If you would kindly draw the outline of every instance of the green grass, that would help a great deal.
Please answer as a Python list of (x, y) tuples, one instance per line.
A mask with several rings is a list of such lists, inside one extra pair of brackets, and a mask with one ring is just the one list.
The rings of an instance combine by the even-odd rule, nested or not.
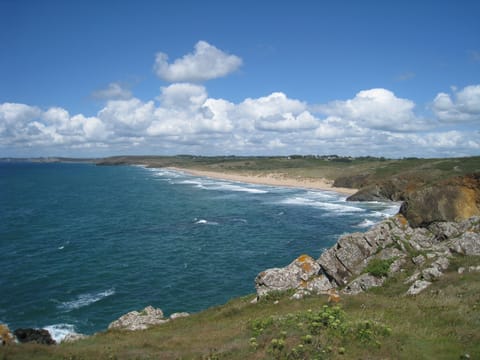
[(397, 258), (392, 258), (390, 259), (384, 259), (386, 260), (378, 259), (373, 259), (371, 260), (363, 271), (363, 273), (369, 273), (374, 276), (377, 277), (385, 277), (388, 275), (389, 269), (391, 265), (396, 259)]
[(234, 299), (223, 305), (143, 331), (132, 332), (108, 331), (74, 343), (49, 346), (26, 344), (0, 347), (0, 359), (316, 359), (458, 359), (465, 354), (469, 354), (471, 359), (480, 358), (480, 290), (479, 273), (469, 272), (459, 275), (456, 270), (460, 267), (480, 265), (480, 257), (459, 257), (452, 260), (451, 270), (422, 293), (415, 297), (407, 297), (403, 295), (408, 287), (403, 281), (409, 275), (401, 272), (397, 277), (389, 278), (384, 286), (356, 296), (343, 296), (338, 307), (329, 305), (326, 296), (313, 296), (300, 300), (290, 300), (288, 294), (278, 294), (274, 297), (251, 304), (254, 295)]
[(110, 164), (147, 164), (152, 167), (165, 167), (169, 166), (211, 171), (230, 172), (253, 175), (259, 175), (273, 173), (279, 173), (292, 178), (324, 178), (345, 183), (354, 188), (358, 188), (387, 181), (417, 184), (427, 184), (451, 177), (480, 171), (480, 156), (463, 158), (427, 159), (408, 158), (404, 159), (387, 159), (370, 157), (352, 158), (317, 158), (309, 156), (275, 157), (253, 157), (224, 156), (208, 157), (184, 155), (168, 157), (154, 156), (137, 156), (115, 157), (103, 159), (99, 163)]

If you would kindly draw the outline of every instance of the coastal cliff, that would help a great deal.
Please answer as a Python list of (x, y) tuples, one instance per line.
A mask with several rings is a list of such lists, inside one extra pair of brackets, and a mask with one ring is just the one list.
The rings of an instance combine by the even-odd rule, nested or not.
[[(323, 351), (325, 358), (339, 356), (347, 358), (369, 357), (384, 358), (398, 350), (401, 343), (403, 358), (429, 358), (445, 348), (431, 345), (439, 338), (453, 349), (447, 356), (480, 356), (478, 325), (478, 279), (480, 260), (479, 174), (474, 173), (432, 181), (394, 181), (376, 187), (374, 199), (382, 200), (386, 198), (403, 201), (400, 214), (385, 220), (363, 233), (348, 234), (340, 237), (337, 243), (317, 258), (301, 255), (285, 268), (266, 269), (256, 277), (257, 304), (251, 304), (252, 296), (232, 300), (228, 303), (175, 321), (167, 321), (160, 310), (148, 308), (127, 314), (112, 324), (109, 330), (73, 344), (58, 345), (51, 351), (40, 345), (8, 345), (4, 347), (8, 358), (27, 358), (29, 353), (46, 358), (125, 358), (154, 356), (160, 354), (166, 358), (268, 358), (283, 355), (299, 359), (302, 351), (307, 354)], [(334, 302), (339, 301), (346, 312), (342, 314), (338, 307), (327, 305), (327, 296)], [(339, 322), (346, 335), (336, 335), (335, 321)], [(378, 335), (376, 331), (393, 334), (390, 340)], [(392, 284), (398, 284), (399, 291), (389, 294)], [(5, 337), (6, 344), (12, 337), (7, 330)], [(331, 325), (324, 317), (335, 318)], [(354, 318), (349, 323), (341, 317)], [(119, 329), (134, 329), (138, 331), (119, 331)], [(415, 334), (415, 339), (410, 339), (408, 333)], [(295, 324), (289, 329), (288, 320)], [(415, 349), (421, 343), (421, 350)]]
[(399, 211), (408, 219), (410, 225), (416, 227), (423, 226), (427, 226), (432, 223), (446, 221), (459, 221), (464, 220), (470, 217), (480, 215), (480, 173), (475, 173), (464, 176), (452, 178), (438, 183), (439, 184), (425, 186), (406, 194), (406, 199)]
[[(306, 255), (297, 259), (285, 268), (268, 269), (258, 275), (255, 281), (258, 296), (263, 296), (269, 292), (281, 290), (293, 290), (296, 298), (312, 293), (325, 293), (332, 289), (341, 288), (343, 293), (355, 294), (366, 290), (371, 287), (381, 286), (389, 276), (401, 271), (410, 271), (413, 275), (405, 282), (412, 283), (406, 294), (416, 294), (426, 288), (448, 268), (450, 258), (455, 254), (474, 256), (480, 255), (480, 172), (454, 177), (427, 184), (423, 181), (401, 180), (395, 179), (373, 186), (366, 186), (347, 200), (403, 200), (399, 214), (376, 225), (366, 232), (343, 235), (335, 245), (321, 254), (316, 267), (310, 265), (309, 269), (319, 269), (315, 272), (293, 271), (291, 269), (303, 269), (298, 264)], [(358, 177), (340, 185), (349, 186), (365, 180)], [(307, 284), (316, 278), (314, 287)]]

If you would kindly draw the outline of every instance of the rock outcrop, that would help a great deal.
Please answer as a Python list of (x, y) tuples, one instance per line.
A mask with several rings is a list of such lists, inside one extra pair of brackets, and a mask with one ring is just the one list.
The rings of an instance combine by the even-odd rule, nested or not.
[(480, 172), (438, 180), (432, 175), (425, 177), (418, 176), (414, 172), (387, 178), (389, 179), (375, 181), (367, 176), (358, 175), (351, 178), (340, 178), (335, 181), (334, 186), (355, 187), (361, 189), (346, 200), (353, 201), (383, 201), (388, 200), (404, 202), (400, 211), (408, 220), (412, 227), (425, 227), (433, 223), (447, 221), (451, 222), (464, 220), (474, 216), (480, 216)]
[(480, 173), (449, 179), (438, 184), (423, 187), (407, 195), (406, 201), (402, 205), (400, 211), (408, 220), (410, 225), (414, 227), (424, 227), (436, 222), (458, 222), (480, 214)]
[(258, 296), (262, 297), (272, 292), (291, 290), (295, 291), (294, 297), (301, 297), (306, 294), (326, 292), (328, 290), (335, 287), (321, 271), (320, 265), (314, 259), (308, 255), (301, 255), (290, 264), (283, 268), (274, 268), (265, 270), (258, 275), (255, 280), (255, 284)]
[(113, 329), (128, 330), (134, 331), (135, 330), (142, 330), (146, 329), (151, 326), (165, 323), (169, 319), (165, 319), (162, 310), (155, 308), (151, 306), (148, 306), (141, 311), (133, 311), (123, 315), (118, 319), (109, 324), (108, 328), (109, 330)]
[[(412, 284), (407, 294), (417, 294), (442, 275), (449, 265), (449, 258), (455, 253), (465, 255), (480, 255), (480, 217), (473, 217), (460, 222), (447, 222), (435, 223), (426, 228), (412, 228), (403, 216), (399, 214), (375, 226), (365, 233), (356, 233), (343, 236), (336, 245), (323, 253), (318, 260), (323, 271), (336, 285), (344, 287), (343, 292), (354, 294), (375, 286), (380, 286), (388, 276), (400, 271), (409, 263), (413, 264), (417, 270), (406, 282)], [(383, 265), (387, 267), (383, 273), (372, 275), (373, 271), (369, 267), (373, 260), (377, 260), (377, 264)]]
[(405, 188), (407, 188), (408, 181), (404, 180), (392, 179), (392, 180), (379, 183), (362, 186), (359, 191), (347, 198), (347, 200), (352, 201), (400, 201), (404, 200), (405, 196)]
[(453, 254), (470, 255), (480, 255), (480, 217), (476, 216), (457, 222), (435, 222), (426, 227), (411, 227), (403, 215), (399, 214), (376, 225), (364, 233), (355, 233), (342, 236), (334, 246), (324, 252), (314, 264), (309, 256), (301, 256), (285, 268), (267, 269), (256, 277), (256, 287), (258, 296), (263, 296), (273, 291), (295, 290), (297, 295), (312, 293), (323, 293), (330, 289), (339, 287), (343, 293), (356, 294), (376, 286), (381, 286), (387, 278), (401, 271), (411, 271), (412, 267), (416, 271), (407, 279), (406, 284), (411, 284), (407, 294), (416, 295), (440, 277), (448, 267)]
[(189, 316), (189, 314), (185, 312), (172, 314), (169, 318), (165, 318), (162, 310), (151, 306), (148, 306), (141, 311), (133, 311), (126, 314), (111, 323), (108, 328), (110, 330), (114, 329), (135, 331), (136, 330), (144, 330), (152, 326), (166, 323), (166, 322), (180, 318)]
[(51, 335), (47, 330), (43, 329), (23, 328), (19, 328), (14, 331), (14, 334), (18, 341), (22, 343), (27, 343), (31, 342), (40, 344), (53, 345), (57, 343), (52, 339)]

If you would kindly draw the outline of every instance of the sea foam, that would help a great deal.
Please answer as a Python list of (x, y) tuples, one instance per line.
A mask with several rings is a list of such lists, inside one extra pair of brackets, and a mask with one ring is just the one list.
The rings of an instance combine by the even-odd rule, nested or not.
[(341, 203), (337, 203), (320, 201), (309, 198), (304, 197), (300, 197), (290, 197), (280, 201), (280, 203), (289, 205), (306, 206), (319, 208), (327, 210), (333, 213), (341, 213), (364, 212), (365, 209), (348, 205)]
[(46, 326), (43, 329), (47, 330), (50, 334), (53, 340), (55, 340), (57, 344), (63, 341), (67, 335), (76, 333), (74, 325), (70, 324), (63, 323), (61, 324), (57, 324)]
[(58, 307), (63, 310), (70, 311), (84, 307), (99, 301), (116, 293), (114, 289), (109, 289), (104, 291), (93, 293), (81, 294), (75, 299), (71, 301), (62, 302)]
[(194, 219), (195, 223), (195, 224), (212, 225), (219, 225), (219, 223), (218, 222), (210, 221), (203, 219)]

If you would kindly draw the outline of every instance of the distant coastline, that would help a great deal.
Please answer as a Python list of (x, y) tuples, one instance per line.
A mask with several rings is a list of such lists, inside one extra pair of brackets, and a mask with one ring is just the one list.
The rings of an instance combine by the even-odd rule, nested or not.
[(356, 193), (358, 189), (339, 187), (333, 187), (333, 181), (323, 178), (309, 178), (297, 176), (295, 179), (286, 174), (278, 173), (256, 174), (243, 174), (235, 172), (221, 172), (191, 169), (176, 167), (166, 167), (169, 169), (186, 173), (192, 175), (212, 178), (222, 180), (236, 181), (253, 184), (264, 185), (288, 187), (303, 188), (327, 191), (331, 191), (343, 194), (348, 196)]

